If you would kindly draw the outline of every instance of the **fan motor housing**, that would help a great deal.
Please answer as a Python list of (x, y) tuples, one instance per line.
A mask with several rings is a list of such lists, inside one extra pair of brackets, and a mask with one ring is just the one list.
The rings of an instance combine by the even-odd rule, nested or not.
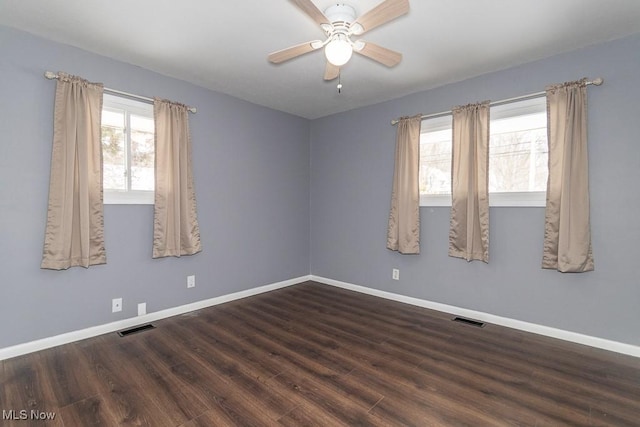
[(324, 15), (329, 19), (331, 23), (339, 22), (350, 23), (354, 22), (356, 18), (356, 12), (354, 8), (346, 4), (340, 3), (331, 6), (325, 10)]

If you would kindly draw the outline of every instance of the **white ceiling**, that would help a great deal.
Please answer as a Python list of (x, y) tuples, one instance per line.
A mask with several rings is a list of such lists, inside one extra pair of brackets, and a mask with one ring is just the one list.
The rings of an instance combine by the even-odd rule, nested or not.
[[(133, 64), (262, 105), (311, 119), (387, 100), (596, 43), (640, 32), (640, 0), (412, 0), (410, 13), (366, 34), (361, 38), (404, 53), (403, 60), (397, 67), (390, 69), (356, 54), (342, 70), (343, 94), (337, 94), (336, 82), (323, 82), (325, 59), (320, 50), (279, 65), (269, 64), (267, 54), (305, 41), (324, 38), (316, 23), (289, 0), (190, 0), (186, 1), (154, 0), (0, 0), (0, 24), (20, 29), (60, 42)], [(362, 14), (378, 4), (382, 0), (344, 0)], [(336, 0), (312, 0), (323, 11)]]

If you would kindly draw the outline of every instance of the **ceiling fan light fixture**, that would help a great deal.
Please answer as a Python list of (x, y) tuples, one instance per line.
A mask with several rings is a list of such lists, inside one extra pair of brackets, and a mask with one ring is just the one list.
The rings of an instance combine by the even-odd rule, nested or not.
[(332, 64), (339, 67), (347, 63), (350, 59), (352, 55), (353, 51), (351, 44), (346, 39), (346, 37), (336, 37), (328, 43), (325, 47), (325, 55), (327, 60)]
[(356, 18), (356, 12), (354, 8), (344, 3), (334, 3), (323, 12), (315, 5), (313, 0), (291, 0), (297, 5), (299, 9), (315, 21), (324, 33), (326, 37), (324, 41), (316, 40), (295, 45), (269, 54), (268, 59), (271, 63), (278, 64), (303, 55), (316, 50), (324, 49), (326, 61), (324, 80), (329, 81), (339, 77), (341, 67), (350, 61), (354, 51), (358, 54), (369, 58), (388, 67), (392, 67), (398, 64), (402, 58), (402, 54), (375, 44), (351, 39), (354, 35), (358, 36), (409, 12), (409, 0), (383, 0), (372, 9)]

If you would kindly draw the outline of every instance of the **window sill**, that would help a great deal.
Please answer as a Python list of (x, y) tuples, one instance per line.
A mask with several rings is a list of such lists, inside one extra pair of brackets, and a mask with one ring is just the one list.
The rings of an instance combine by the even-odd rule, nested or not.
[(117, 204), (126, 205), (135, 204), (154, 205), (154, 191), (148, 191), (122, 192), (114, 191), (104, 191), (104, 204)]
[[(490, 193), (489, 198), (490, 207), (546, 207), (546, 192), (514, 192)], [(420, 194), (420, 207), (451, 207), (451, 194), (439, 195), (430, 195)]]

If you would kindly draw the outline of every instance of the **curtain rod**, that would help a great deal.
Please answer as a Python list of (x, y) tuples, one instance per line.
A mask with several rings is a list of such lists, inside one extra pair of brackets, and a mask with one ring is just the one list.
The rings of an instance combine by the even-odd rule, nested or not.
[[(546, 91), (538, 92), (520, 96), (501, 100), (498, 101), (490, 102), (490, 106), (494, 106), (501, 105), (518, 101), (523, 100), (530, 99), (542, 96), (546, 94)], [(451, 110), (426, 115), (422, 115), (421, 120), (427, 119), (447, 116), (452, 114)], [(601, 78), (597, 78), (593, 80), (584, 82), (587, 85), (592, 85), (599, 86), (603, 84), (604, 80)], [(395, 119), (391, 121), (391, 125), (396, 125), (399, 121), (399, 119)]]
[[(104, 87), (104, 91), (108, 93), (125, 96), (139, 100), (149, 103), (153, 103), (154, 99), (126, 92), (108, 88)], [(58, 79), (58, 75), (56, 73), (49, 71), (45, 71), (44, 76), (48, 79)], [(187, 107), (188, 111), (195, 114), (197, 111), (196, 107)]]

